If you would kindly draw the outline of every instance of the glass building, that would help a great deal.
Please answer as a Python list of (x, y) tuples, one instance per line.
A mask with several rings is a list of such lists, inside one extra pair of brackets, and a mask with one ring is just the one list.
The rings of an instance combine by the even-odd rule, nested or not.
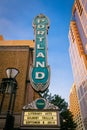
[(84, 128), (82, 129), (87, 130), (87, 0), (75, 0), (72, 11), (72, 17), (70, 22), (69, 35), (68, 34), (70, 43), (69, 51), (70, 57), (72, 68), (73, 73), (74, 81), (76, 85), (76, 89), (78, 97), (80, 107), (82, 118), (83, 123), (84, 127)]

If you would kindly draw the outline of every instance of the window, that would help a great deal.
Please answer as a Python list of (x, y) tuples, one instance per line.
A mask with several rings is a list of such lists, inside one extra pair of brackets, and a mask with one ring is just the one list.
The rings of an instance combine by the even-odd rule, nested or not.
[(81, 5), (79, 0), (76, 0), (76, 3), (80, 16), (82, 15), (83, 9)]

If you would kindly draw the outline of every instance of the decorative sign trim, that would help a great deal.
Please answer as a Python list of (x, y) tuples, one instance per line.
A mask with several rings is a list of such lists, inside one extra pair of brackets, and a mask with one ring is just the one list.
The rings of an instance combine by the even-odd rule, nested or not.
[(24, 106), (23, 109), (23, 110), (34, 109), (38, 109), (36, 105), (36, 102), (41, 99), (42, 100), (44, 100), (45, 104), (44, 108), (42, 109), (49, 109), (54, 110), (52, 109), (57, 110), (59, 110), (59, 108), (53, 104), (49, 103), (49, 101), (44, 99), (45, 98), (39, 98), (29, 104)]

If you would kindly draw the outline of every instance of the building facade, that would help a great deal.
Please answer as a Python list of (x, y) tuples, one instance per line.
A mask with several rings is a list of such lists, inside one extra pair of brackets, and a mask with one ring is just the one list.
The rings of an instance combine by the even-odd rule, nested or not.
[(80, 106), (81, 113), (82, 117), (83, 125), (84, 125), (83, 129), (86, 130), (87, 130), (87, 0), (75, 0), (72, 11), (72, 17), (70, 23), (69, 34), (69, 38), (70, 44), (69, 51), (70, 57), (72, 68), (73, 73), (74, 81), (76, 85), (76, 89), (77, 93)]
[[(13, 114), (15, 118), (14, 124), (14, 128), (19, 128), (20, 126), (20, 122), (22, 110), (23, 106), (24, 106), (29, 103), (30, 103), (37, 98), (39, 98), (39, 94), (35, 91), (33, 89), (30, 83), (29, 77), (29, 73), (30, 65), (32, 65), (33, 60), (33, 56), (34, 42), (33, 40), (4, 40), (2, 36), (0, 36), (0, 87), (1, 87), (2, 80), (3, 78), (7, 78), (6, 71), (7, 68), (14, 68), (18, 70), (19, 72), (16, 78), (17, 84), (17, 91), (15, 101), (14, 110)], [(2, 130), (4, 128), (6, 120), (6, 115), (8, 110), (9, 104), (10, 95), (6, 93), (5, 94), (3, 99), (3, 93), (1, 93), (1, 88), (0, 88), (0, 107), (3, 109), (0, 109), (0, 130)], [(1, 103), (2, 99), (3, 101), (3, 103)]]
[(69, 106), (70, 104), (69, 108), (73, 115), (73, 119), (74, 121), (77, 125), (76, 130), (83, 130), (83, 124), (81, 114), (79, 105), (78, 98), (76, 90), (76, 86), (77, 85), (73, 84), (70, 91), (69, 102)]

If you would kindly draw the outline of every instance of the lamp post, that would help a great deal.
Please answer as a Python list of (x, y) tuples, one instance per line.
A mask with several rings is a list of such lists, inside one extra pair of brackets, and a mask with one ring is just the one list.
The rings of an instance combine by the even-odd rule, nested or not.
[(8, 68), (7, 70), (6, 68), (7, 78), (3, 78), (1, 84), (1, 91), (3, 95), (2, 98), (0, 109), (0, 111), (2, 111), (3, 101), (4, 103), (5, 96), (7, 93), (10, 97), (8, 107), (7, 113), (5, 126), (4, 130), (12, 130), (14, 126), (14, 116), (13, 116), (15, 101), (16, 97), (17, 83), (16, 79), (14, 78), (18, 75), (19, 71), (17, 69), (13, 68)]

